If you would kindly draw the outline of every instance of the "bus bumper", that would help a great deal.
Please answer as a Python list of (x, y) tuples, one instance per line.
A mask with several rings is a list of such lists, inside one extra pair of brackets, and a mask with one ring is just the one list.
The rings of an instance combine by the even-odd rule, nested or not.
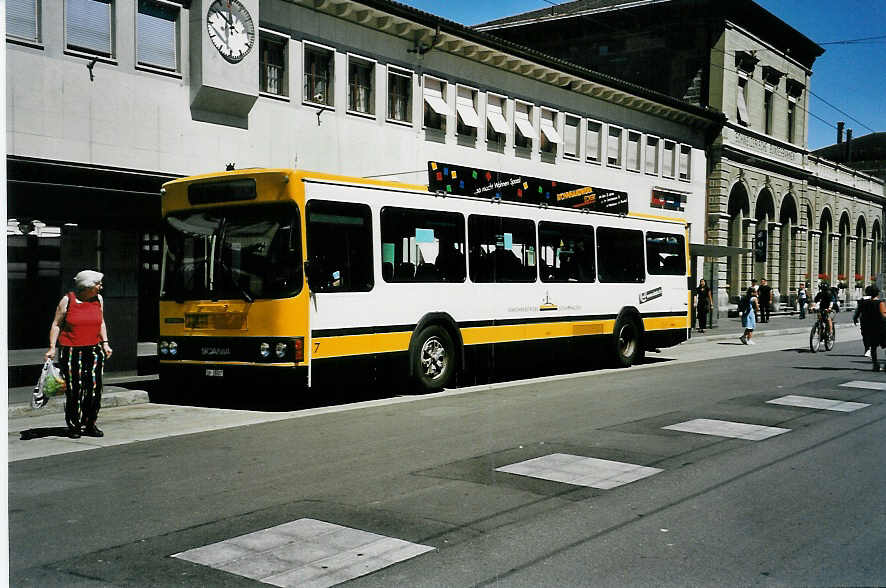
[(257, 394), (262, 395), (272, 394), (276, 395), (301, 392), (307, 387), (308, 366), (252, 366), (220, 364), (178, 364), (170, 362), (162, 362), (159, 367), (159, 383), (165, 394), (174, 397), (177, 390), (189, 395), (198, 394), (210, 396), (220, 393), (229, 393), (249, 395)]

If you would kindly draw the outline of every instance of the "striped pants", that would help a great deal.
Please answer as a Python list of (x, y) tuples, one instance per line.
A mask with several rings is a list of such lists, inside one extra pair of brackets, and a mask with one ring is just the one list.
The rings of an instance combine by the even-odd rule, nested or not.
[(75, 347), (62, 346), (60, 350), (59, 366), (67, 385), (66, 393), (65, 414), (66, 422), (69, 428), (78, 430), (82, 427), (89, 427), (96, 423), (101, 401), (104, 354), (99, 343), (93, 346)]

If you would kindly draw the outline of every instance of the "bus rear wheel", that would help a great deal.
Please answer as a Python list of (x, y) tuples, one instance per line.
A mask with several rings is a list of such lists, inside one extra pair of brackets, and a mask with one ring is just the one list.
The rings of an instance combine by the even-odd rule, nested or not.
[(613, 357), (616, 367), (629, 367), (643, 358), (644, 352), (641, 341), (640, 330), (635, 320), (629, 317), (619, 317), (616, 322), (611, 344)]
[(413, 381), (420, 392), (429, 392), (439, 390), (447, 386), (450, 382), (455, 370), (456, 357), (453, 341), (446, 329), (436, 325), (432, 325), (425, 328), (417, 335), (411, 358), (412, 365)]

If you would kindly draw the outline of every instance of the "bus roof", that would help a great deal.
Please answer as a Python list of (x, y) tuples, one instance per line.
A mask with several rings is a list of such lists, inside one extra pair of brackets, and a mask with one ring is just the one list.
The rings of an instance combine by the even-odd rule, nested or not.
[[(238, 177), (285, 176), (291, 181), (310, 181), (381, 187), (399, 191), (418, 192), (431, 195), (440, 195), (430, 189), (425, 185), (340, 175), (314, 171), (285, 168), (245, 168), (243, 169), (208, 173), (180, 178), (163, 184), (163, 194), (170, 187), (186, 186), (197, 181), (233, 179)], [(566, 208), (558, 208), (565, 211), (571, 210), (575, 213), (625, 217), (683, 225), (689, 224), (685, 219), (633, 212), (622, 214)], [(505, 201), (502, 204), (537, 208), (540, 204)], [(478, 197), (449, 194), (445, 198), (476, 201)]]

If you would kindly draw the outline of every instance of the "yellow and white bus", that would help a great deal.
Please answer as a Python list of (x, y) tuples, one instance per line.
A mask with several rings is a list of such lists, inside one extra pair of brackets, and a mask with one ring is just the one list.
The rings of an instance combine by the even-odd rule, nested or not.
[(617, 365), (630, 366), (647, 350), (674, 345), (687, 339), (690, 324), (687, 279), (688, 234), (685, 222), (637, 215), (600, 213), (535, 203), (505, 201), (495, 196), (463, 196), (422, 186), (284, 169), (248, 169), (188, 177), (165, 184), (162, 196), (165, 241), (161, 291), (159, 353), (161, 388), (214, 386), (221, 382), (252, 388), (258, 381), (297, 381), (308, 386), (388, 360), (422, 391), (451, 386), (455, 375), (501, 346), (515, 349), (601, 342)]

